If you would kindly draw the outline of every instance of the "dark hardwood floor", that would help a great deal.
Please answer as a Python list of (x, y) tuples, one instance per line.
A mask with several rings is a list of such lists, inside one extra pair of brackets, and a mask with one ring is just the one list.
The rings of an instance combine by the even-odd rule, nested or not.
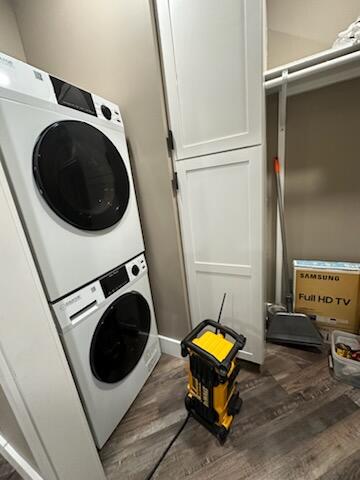
[(0, 456), (0, 480), (22, 480), (22, 479), (16, 471)]
[[(272, 345), (268, 347), (265, 364), (261, 373), (254, 367), (246, 364), (239, 377), (244, 403), (241, 413), (236, 418), (225, 446), (221, 447), (213, 436), (191, 418), (155, 474), (153, 479), (223, 480), (360, 480), (360, 391), (334, 380), (329, 373), (326, 355)], [(187, 415), (183, 403), (186, 384), (186, 361), (163, 355), (155, 370), (125, 417), (100, 453), (108, 480), (144, 480)], [(0, 457), (0, 480), (21, 480), (20, 476)]]
[[(215, 480), (316, 480), (360, 480), (360, 390), (356, 390), (333, 379), (329, 373), (326, 355), (277, 346), (268, 346), (265, 364), (261, 373), (254, 368), (243, 369), (239, 377), (244, 402), (242, 410), (235, 420), (232, 430), (225, 446), (221, 447), (213, 436), (191, 418), (182, 433), (169, 452), (153, 478), (162, 479)], [(149, 380), (131, 408), (100, 454), (109, 480), (143, 480), (156, 462), (186, 416), (183, 404), (186, 382), (186, 362), (164, 355)]]

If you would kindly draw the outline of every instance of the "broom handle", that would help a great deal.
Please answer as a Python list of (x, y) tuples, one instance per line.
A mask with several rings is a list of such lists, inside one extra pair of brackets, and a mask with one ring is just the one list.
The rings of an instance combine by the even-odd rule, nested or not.
[(281, 185), (280, 176), (280, 165), (279, 161), (276, 156), (274, 159), (274, 169), (276, 181), (276, 187), (278, 210), (279, 214), (280, 226), (282, 241), (283, 265), (284, 274), (286, 289), (286, 298), (287, 308), (290, 313), (292, 310), (291, 287), (290, 282), (289, 270), (288, 255), (286, 237), (285, 229), (284, 208)]

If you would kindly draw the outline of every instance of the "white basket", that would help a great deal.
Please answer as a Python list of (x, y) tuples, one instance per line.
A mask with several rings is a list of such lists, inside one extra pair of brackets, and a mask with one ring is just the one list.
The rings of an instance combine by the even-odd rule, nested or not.
[(348, 345), (352, 348), (359, 349), (360, 347), (360, 336), (342, 331), (334, 330), (332, 333), (331, 347), (333, 362), (334, 374), (336, 378), (352, 385), (360, 389), (360, 362), (342, 357), (336, 353), (335, 345), (338, 343), (344, 343)]

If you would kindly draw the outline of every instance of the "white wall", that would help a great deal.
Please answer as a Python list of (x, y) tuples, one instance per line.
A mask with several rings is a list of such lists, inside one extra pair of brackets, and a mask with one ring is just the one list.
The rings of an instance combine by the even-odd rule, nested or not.
[(11, 0), (0, 0), (0, 51), (23, 61), (26, 61), (25, 53), (24, 50), (18, 27), (13, 9)]
[(360, 0), (347, 0), (343, 1), (335, 0), (267, 0), (268, 26), (268, 67), (271, 68), (329, 48), (331, 47), (339, 32), (347, 28), (360, 14)]
[[(360, 175), (360, 164), (358, 160), (358, 114), (360, 102), (360, 78), (288, 98), (286, 146), (286, 177), (285, 208), (289, 255), (290, 261), (295, 258), (354, 261), (360, 261), (359, 239), (360, 233), (360, 191), (357, 180)], [(360, 15), (360, 0), (355, 0), (267, 0), (268, 20), (268, 66), (271, 67), (286, 63), (331, 47), (338, 33), (344, 29)], [(275, 217), (276, 203), (272, 158), (277, 154), (277, 95), (271, 95), (267, 99), (268, 192), (268, 300), (274, 300)]]
[(271, 68), (288, 63), (294, 60), (311, 55), (315, 53), (320, 52), (329, 48), (327, 43), (306, 38), (274, 30), (269, 29), (267, 34), (268, 42), (268, 59), (267, 68)]
[[(285, 208), (289, 259), (313, 259), (339, 261), (360, 261), (360, 190), (359, 186), (360, 168), (358, 143), (359, 129), (360, 79), (356, 78), (320, 89), (289, 97), (287, 110)], [(269, 281), (268, 300), (273, 298), (275, 214), (276, 204), (274, 178), (271, 160), (277, 151), (277, 95), (272, 95), (267, 98), (267, 127), (269, 187), (268, 194), (268, 215), (269, 237), (268, 248)]]
[[(0, 434), (34, 467), (36, 466), (35, 461), (16, 419), (13, 411), (5, 395), (2, 385), (0, 383)], [(14, 12), (13, 11), (10, 0), (0, 0), (0, 51), (24, 61), (26, 60), (23, 47)]]
[(7, 440), (26, 461), (35, 469), (37, 468), (35, 460), (19, 426), (14, 413), (5, 395), (2, 384), (0, 387), (0, 435)]

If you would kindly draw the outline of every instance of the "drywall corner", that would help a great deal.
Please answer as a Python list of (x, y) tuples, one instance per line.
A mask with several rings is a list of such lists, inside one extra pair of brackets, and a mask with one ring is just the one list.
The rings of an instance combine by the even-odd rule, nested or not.
[(6, 54), (16, 58), (22, 61), (26, 61), (26, 57), (21, 37), (16, 18), (12, 3), (10, 0), (0, 0), (0, 51)]

